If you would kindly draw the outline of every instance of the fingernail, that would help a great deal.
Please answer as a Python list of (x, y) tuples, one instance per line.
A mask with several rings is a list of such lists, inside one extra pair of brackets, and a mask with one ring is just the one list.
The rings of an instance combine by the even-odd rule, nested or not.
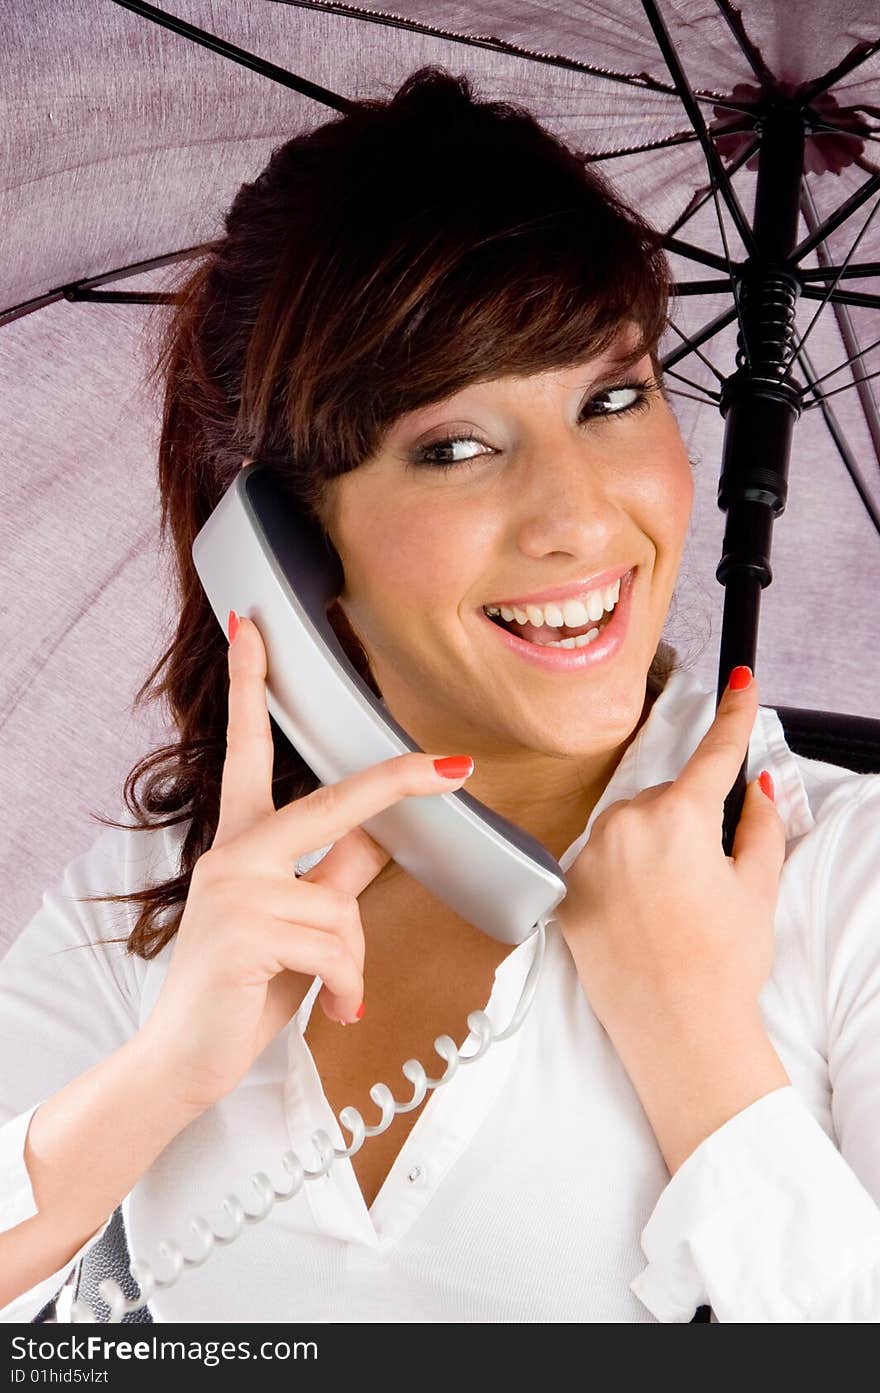
[(775, 802), (774, 782), (771, 775), (768, 771), (764, 770), (759, 776), (759, 783), (763, 793), (773, 802)]
[(728, 686), (730, 690), (741, 690), (747, 688), (751, 683), (753, 676), (752, 670), (749, 666), (741, 665), (733, 669), (730, 675)]
[(449, 756), (433, 760), (435, 770), (443, 777), (451, 779), (457, 779), (468, 776), (473, 772), (474, 762), (470, 756)]
[(228, 617), (228, 636), (230, 645), (234, 640), (239, 629), (240, 623), (239, 617), (234, 610), (230, 610)]
[(350, 1024), (355, 1023), (363, 1017), (365, 1010), (365, 1004), (362, 1002), (359, 1007), (354, 1018), (350, 1022), (340, 1018), (338, 1023), (344, 1026)]

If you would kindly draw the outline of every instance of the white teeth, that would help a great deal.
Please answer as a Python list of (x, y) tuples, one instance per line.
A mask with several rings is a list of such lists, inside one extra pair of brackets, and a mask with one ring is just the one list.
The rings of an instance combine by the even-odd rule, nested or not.
[(595, 593), (588, 596), (587, 607), (590, 620), (594, 622), (602, 618), (605, 607), (603, 593)]
[(552, 641), (538, 646), (547, 646), (573, 648), (586, 646), (592, 642), (600, 633), (599, 628), (589, 630), (586, 634), (571, 637), (558, 641)]
[(591, 614), (586, 604), (580, 600), (573, 599), (564, 601), (562, 608), (565, 624), (570, 627), (578, 627), (597, 617)]
[(608, 586), (588, 593), (576, 599), (569, 599), (559, 602), (548, 602), (545, 606), (527, 605), (525, 609), (493, 606), (486, 607), (486, 613), (490, 616), (501, 616), (506, 622), (529, 623), (537, 627), (548, 625), (552, 627), (580, 627), (589, 622), (598, 622), (602, 617), (604, 612), (613, 610), (619, 598), (621, 578)]

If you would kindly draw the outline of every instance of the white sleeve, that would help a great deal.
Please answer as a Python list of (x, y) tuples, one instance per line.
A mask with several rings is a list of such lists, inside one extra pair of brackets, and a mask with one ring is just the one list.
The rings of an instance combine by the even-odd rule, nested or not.
[[(106, 945), (95, 940), (126, 937), (134, 920), (130, 905), (77, 903), (76, 896), (106, 892), (123, 893), (134, 887), (130, 882), (139, 851), (158, 849), (161, 830), (143, 832), (109, 828), (65, 867), (58, 886), (44, 893), (41, 905), (0, 963), (0, 1231), (5, 1232), (38, 1213), (23, 1154), (29, 1122), (38, 1105), (118, 1048), (138, 1030), (138, 1000), (143, 961), (127, 955), (124, 942)], [(50, 1275), (0, 1309), (0, 1323), (31, 1321), (45, 1303), (56, 1295), (73, 1265), (102, 1235), (110, 1217), (57, 1272)]]
[(863, 776), (831, 812), (814, 871), (816, 989), (827, 1018), (827, 1053), (836, 1146), (792, 1086), (776, 1089), (734, 1116), (702, 1142), (671, 1177), (641, 1234), (648, 1265), (629, 1286), (660, 1322), (690, 1322), (698, 1305), (710, 1305), (718, 1322), (878, 1322), (880, 1316), (880, 1022), (880, 776)]

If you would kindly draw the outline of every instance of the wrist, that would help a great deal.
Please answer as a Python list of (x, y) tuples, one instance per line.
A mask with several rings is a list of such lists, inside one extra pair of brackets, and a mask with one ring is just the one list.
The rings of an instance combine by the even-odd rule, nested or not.
[(153, 1107), (159, 1110), (163, 1127), (168, 1129), (168, 1140), (203, 1113), (208, 1105), (188, 1096), (178, 1084), (178, 1071), (173, 1060), (155, 1037), (143, 1027), (122, 1046), (120, 1053), (125, 1059), (125, 1067), (133, 1072), (138, 1081), (140, 1091), (150, 1098)]
[(645, 1111), (671, 1175), (675, 1173), (701, 1142), (741, 1111), (776, 1089), (792, 1083), (765, 1029), (756, 1005), (754, 1014), (739, 1015), (726, 1021), (718, 1014), (712, 1022), (668, 1021), (617, 1049)]

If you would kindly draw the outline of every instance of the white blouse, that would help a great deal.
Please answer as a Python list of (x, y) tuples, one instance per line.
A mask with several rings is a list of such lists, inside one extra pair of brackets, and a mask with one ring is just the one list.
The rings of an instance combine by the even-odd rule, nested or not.
[[(750, 743), (747, 777), (770, 770), (789, 843), (777, 900), (775, 965), (759, 999), (764, 1024), (791, 1080), (735, 1115), (700, 1144), (671, 1179), (637, 1095), (583, 991), (556, 920), (547, 919), (545, 958), (532, 1006), (519, 1030), (429, 1096), (369, 1210), (348, 1159), (296, 1193), (149, 1302), (156, 1322), (688, 1322), (702, 1303), (722, 1322), (880, 1321), (880, 775), (863, 775), (792, 754), (775, 711), (760, 707)], [(22, 1151), (34, 1108), (129, 1038), (150, 1013), (173, 951), (174, 940), (151, 962), (127, 956), (123, 943), (59, 953), (72, 943), (124, 935), (134, 920), (129, 906), (77, 904), (76, 895), (135, 888), (176, 873), (182, 827), (132, 832), (109, 829), (70, 864), (0, 964), (0, 1232), (37, 1212)], [(320, 1163), (310, 1136), (321, 1127), (340, 1149), (352, 1143), (329, 1107), (305, 1034), (321, 979), (316, 977), (299, 1010), (232, 1093), (178, 1133), (122, 1203), (130, 1254), (168, 1274), (159, 1243), (168, 1238), (195, 1253), (190, 1219), (201, 1214), (220, 1232), (230, 1231), (222, 1199), (232, 1191), (249, 1210), (260, 1208), (249, 1177), (264, 1170), (279, 1189), (290, 1187), (281, 1154), (292, 1148), (309, 1169)], [(714, 719), (714, 695), (681, 669), (672, 675), (580, 834), (559, 862), (566, 870), (588, 838), (593, 820), (610, 803), (675, 777)], [(535, 949), (534, 935), (500, 962), (486, 1009), (497, 1031), (509, 1022)], [(73, 1262), (104, 1232), (105, 1224), (69, 1263), (0, 1310), (3, 1322), (29, 1321), (60, 1287)], [(385, 1081), (399, 1101), (413, 1095), (403, 1074)], [(446, 1066), (434, 1055), (421, 1061), (433, 1077)], [(456, 1043), (465, 1055), (478, 1043), (472, 1033)]]

